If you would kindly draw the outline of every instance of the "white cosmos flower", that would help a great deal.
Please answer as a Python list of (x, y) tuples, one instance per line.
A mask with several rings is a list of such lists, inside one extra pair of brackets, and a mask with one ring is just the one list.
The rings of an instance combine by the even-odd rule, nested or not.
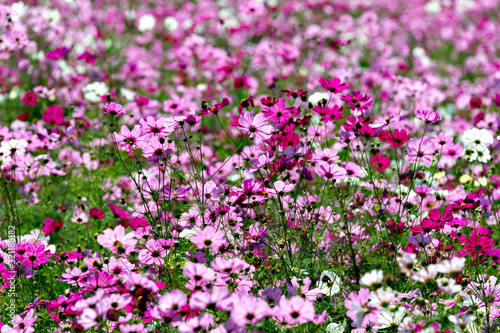
[(91, 102), (96, 103), (100, 101), (101, 101), (101, 96), (108, 94), (109, 90), (107, 86), (104, 82), (100, 82), (96, 81), (96, 82), (91, 83), (82, 88), (82, 90), (84, 94), (85, 99), (86, 99)]
[(308, 100), (312, 105), (317, 106), (320, 100), (321, 101), (323, 99), (329, 100), (329, 96), (327, 93), (315, 92), (308, 97)]
[(466, 148), (472, 149), (476, 149), (477, 146), (482, 146), (485, 148), (493, 143), (493, 137), (487, 129), (481, 129), (473, 128), (465, 131), (462, 137), (462, 140)]
[(459, 285), (457, 285), (454, 279), (451, 279), (444, 277), (436, 280), (439, 287), (444, 294), (448, 295), (457, 293), (461, 291), (462, 287)]
[(341, 324), (337, 323), (330, 323), (326, 328), (326, 332), (329, 333), (342, 333), (344, 332), (347, 325), (347, 323), (345, 319)]
[(2, 154), (2, 156), (13, 156), (15, 155), (20, 156), (24, 155), (26, 148), (28, 145), (27, 141), (24, 139), (16, 140), (18, 139), (10, 139), (9, 141), (5, 141), (1, 142), (0, 151)]
[(444, 260), (439, 264), (437, 265), (437, 269), (439, 273), (448, 274), (454, 274), (460, 272), (465, 266), (466, 259), (463, 257), (454, 257), (450, 260), (452, 261)]
[(328, 271), (323, 271), (317, 284), (318, 288), (320, 289), (322, 294), (329, 296), (331, 296), (338, 293), (340, 290), (341, 281), (339, 277), (335, 273)]
[(472, 153), (469, 157), (470, 161), (478, 161), (482, 163), (487, 163), (491, 158), (490, 152), (488, 148), (481, 145), (477, 145), (472, 152)]
[(139, 19), (138, 26), (138, 30), (142, 32), (149, 30), (151, 30), (155, 27), (156, 21), (155, 17), (153, 15), (147, 14), (145, 15), (144, 15)]
[(384, 274), (382, 270), (372, 270), (371, 272), (367, 273), (361, 278), (360, 283), (367, 286), (371, 287), (378, 284), (381, 284), (383, 280), (384, 276)]
[(173, 17), (166, 17), (163, 23), (166, 29), (170, 31), (176, 31), (178, 28), (179, 24), (177, 20)]
[(476, 316), (474, 315), (467, 315), (460, 317), (453, 315), (449, 315), (448, 318), (456, 327), (457, 328), (461, 330), (465, 328), (465, 327), (476, 319)]
[(370, 299), (369, 304), (370, 306), (374, 306), (378, 308), (385, 308), (389, 307), (394, 300), (395, 299), (395, 295), (390, 288), (384, 289), (380, 288), (374, 292), (373, 291), (370, 295)]
[(405, 252), (404, 254), (403, 252), (402, 257), (395, 258), (402, 272), (408, 275), (410, 275), (414, 270), (417, 264), (416, 255), (413, 253), (409, 253)]
[(406, 314), (406, 309), (403, 307), (399, 307), (396, 309), (385, 309), (379, 314), (377, 322), (381, 325), (379, 328), (397, 327), (401, 322)]

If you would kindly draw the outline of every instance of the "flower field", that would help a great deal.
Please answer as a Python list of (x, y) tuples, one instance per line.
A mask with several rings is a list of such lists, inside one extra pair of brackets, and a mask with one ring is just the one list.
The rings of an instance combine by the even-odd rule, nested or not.
[(145, 332), (300, 332), (396, 332), (407, 333), (500, 332), (500, 0), (168, 0), (4, 0), (0, 7), (0, 333)]

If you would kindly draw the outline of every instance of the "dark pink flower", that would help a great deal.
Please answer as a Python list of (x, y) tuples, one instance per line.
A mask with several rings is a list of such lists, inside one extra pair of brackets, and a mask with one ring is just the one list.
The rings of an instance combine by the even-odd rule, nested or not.
[(104, 219), (105, 216), (104, 211), (98, 208), (92, 208), (91, 210), (90, 208), (89, 215), (90, 217), (96, 219), (94, 220), (100, 219)]
[(112, 202), (108, 203), (108, 206), (114, 215), (115, 218), (126, 219), (130, 217), (130, 214), (123, 209), (121, 208), (117, 208)]
[(44, 221), (44, 227), (40, 230), (44, 233), (48, 235), (49, 234), (51, 234), (57, 230), (59, 230), (63, 225), (62, 221), (55, 221), (49, 218)]
[(370, 160), (370, 164), (377, 169), (376, 170), (376, 171), (381, 172), (385, 171), (390, 165), (390, 157), (379, 154), (380, 155), (373, 155)]
[(34, 92), (28, 91), (30, 92), (26, 92), (21, 99), (22, 102), (28, 106), (32, 106), (36, 104), (37, 102), (37, 96)]
[(47, 258), (47, 254), (45, 250), (45, 245), (41, 244), (30, 244), (26, 247), (26, 251), (22, 257), (22, 261), (24, 265), (31, 266), (35, 268), (39, 266), (49, 262), (49, 259)]
[(46, 112), (42, 114), (42, 120), (46, 123), (52, 125), (62, 125), (64, 122), (64, 109), (61, 107), (57, 105), (52, 105), (47, 108)]
[(324, 78), (320, 78), (319, 82), (321, 86), (322, 87), (326, 89), (335, 94), (338, 94), (345, 90), (349, 88), (348, 84), (340, 82), (342, 81), (338, 78), (334, 77), (332, 80), (328, 80)]

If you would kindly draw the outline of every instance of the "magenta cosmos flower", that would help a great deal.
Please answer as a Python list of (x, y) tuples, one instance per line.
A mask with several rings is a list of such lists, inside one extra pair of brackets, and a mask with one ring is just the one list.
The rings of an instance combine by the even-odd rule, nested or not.
[(201, 229), (195, 230), (196, 235), (191, 237), (190, 240), (193, 243), (200, 249), (207, 248), (211, 248), (214, 250), (218, 250), (226, 241), (224, 237), (224, 233), (221, 231), (216, 231), (214, 227), (209, 226), (202, 230)]
[(51, 234), (57, 230), (59, 230), (63, 225), (62, 221), (55, 221), (49, 218), (44, 221), (44, 227), (40, 230), (44, 233), (48, 235), (49, 234)]
[(37, 102), (37, 95), (33, 92), (29, 91), (24, 94), (21, 100), (22, 102), (28, 106), (32, 106), (36, 104)]
[(269, 123), (263, 114), (254, 115), (253, 112), (244, 112), (239, 119), (238, 123), (238, 127), (243, 130), (244, 134), (249, 134), (250, 137), (256, 137), (265, 140), (270, 138), (273, 127)]
[(414, 162), (420, 162), (430, 166), (432, 165), (432, 158), (435, 151), (435, 146), (432, 140), (428, 137), (423, 137), (422, 139), (414, 138), (410, 139), (407, 151), (407, 154), (405, 158), (407, 162), (411, 163)]
[(65, 122), (64, 115), (64, 109), (61, 107), (57, 105), (52, 105), (47, 108), (46, 112), (42, 114), (42, 120), (46, 123), (52, 125), (61, 125)]
[(481, 234), (475, 231), (471, 231), (469, 239), (466, 239), (464, 249), (470, 254), (475, 257), (479, 254), (485, 254), (487, 250), (491, 249), (493, 246), (493, 241), (487, 235)]
[(29, 244), (26, 248), (26, 252), (23, 254), (22, 259), (23, 264), (27, 266), (32, 266), (35, 268), (39, 266), (49, 262), (49, 259), (47, 258), (47, 254), (45, 250), (45, 245), (41, 244)]
[(390, 165), (390, 157), (380, 154), (378, 155), (373, 155), (370, 160), (370, 164), (377, 169), (376, 170), (376, 171), (381, 172), (385, 171)]
[(134, 233), (132, 232), (125, 234), (125, 230), (122, 225), (118, 225), (114, 230), (107, 228), (109, 229), (104, 230), (104, 235), (97, 235), (97, 242), (104, 247), (109, 249), (114, 253), (119, 253), (121, 254), (126, 252), (126, 249), (132, 247), (136, 245), (137, 241), (134, 237)]
[(341, 79), (335, 77), (331, 80), (328, 80), (324, 78), (320, 78), (319, 82), (321, 86), (322, 87), (326, 89), (335, 94), (339, 94), (340, 93), (344, 90), (348, 89), (350, 87), (345, 83), (341, 83)]

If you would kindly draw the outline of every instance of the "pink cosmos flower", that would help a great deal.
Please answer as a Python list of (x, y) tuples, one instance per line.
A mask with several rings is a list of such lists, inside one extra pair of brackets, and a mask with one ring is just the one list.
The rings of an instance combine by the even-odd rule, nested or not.
[(120, 104), (113, 102), (109, 103), (106, 103), (104, 109), (105, 109), (104, 113), (112, 116), (116, 116), (125, 114), (126, 112)]
[(271, 314), (271, 310), (268, 304), (263, 300), (259, 298), (251, 296), (247, 294), (243, 293), (239, 293), (238, 296), (233, 298), (235, 305), (231, 312), (231, 317), (236, 324), (241, 327), (245, 326), (247, 324), (251, 324), (253, 327), (258, 322)]
[(415, 111), (414, 112), (415, 116), (419, 119), (426, 122), (427, 123), (434, 123), (439, 121), (443, 118), (439, 114), (437, 110), (431, 111), (433, 110), (419, 109)]
[(63, 273), (61, 279), (58, 281), (65, 282), (66, 282), (73, 286), (78, 286), (83, 285), (85, 281), (84, 278), (86, 278), (89, 274), (89, 272), (83, 272), (77, 267), (73, 267), (72, 269), (70, 268), (66, 268), (65, 273)]
[(126, 125), (122, 125), (120, 132), (121, 133), (115, 132), (114, 137), (117, 143), (121, 150), (124, 150), (130, 153), (132, 152), (132, 148), (138, 146), (138, 143), (141, 143), (143, 140), (143, 134), (141, 130), (139, 125), (135, 125), (131, 132)]
[(148, 329), (141, 323), (137, 324), (124, 324), (120, 325), (120, 332), (125, 333), (147, 333), (148, 331)]
[(164, 262), (164, 258), (167, 253), (165, 249), (154, 239), (149, 239), (146, 244), (146, 248), (141, 250), (139, 253), (138, 258), (141, 263), (147, 265), (155, 264), (158, 265), (162, 265)]
[(454, 217), (450, 210), (444, 210), (442, 214), (441, 213), (439, 209), (434, 208), (430, 210), (428, 214), (428, 218), (435, 222), (442, 227), (448, 222), (452, 221)]
[(443, 146), (449, 143), (452, 143), (453, 141), (453, 137), (442, 132), (440, 133), (439, 133), (434, 137), (432, 139), (436, 145)]
[(372, 306), (368, 306), (368, 302), (370, 297), (370, 292), (368, 288), (363, 288), (359, 290), (357, 295), (354, 291), (350, 293), (349, 298), (344, 301), (345, 306), (348, 310), (346, 315), (353, 320), (357, 328), (365, 326), (370, 322), (376, 322), (378, 318), (377, 312), (377, 308)]
[[(13, 329), (12, 331), (8, 331), (6, 330), (5, 332), (28, 333), (34, 332), (33, 326), (37, 320), (37, 316), (33, 308), (26, 313), (26, 314), (23, 319), (20, 315), (16, 315), (12, 321)], [(4, 332), (3, 328), (1, 332)]]
[(341, 167), (345, 169), (346, 175), (346, 176), (351, 177), (361, 177), (364, 175), (363, 170), (360, 166), (353, 162), (343, 162), (341, 165)]
[(438, 229), (440, 226), (440, 224), (428, 218), (423, 218), (419, 226), (410, 227), (410, 228), (413, 233), (413, 235), (416, 235), (421, 233), (428, 234), (430, 231)]
[(321, 162), (315, 166), (315, 169), (316, 173), (326, 181), (336, 180), (344, 178), (346, 175), (346, 169), (342, 168), (335, 164), (330, 165), (326, 162)]
[(82, 212), (78, 212), (72, 217), (71, 221), (77, 224), (83, 224), (88, 222), (88, 218), (86, 214)]
[[(350, 107), (353, 110), (362, 111), (368, 109), (374, 102), (373, 100), (371, 101), (368, 100), (372, 97), (371, 96), (367, 94), (363, 95), (357, 90), (353, 90), (353, 91), (352, 95), (350, 95), (342, 96), (341, 99), (347, 103)], [(360, 114), (360, 112), (356, 112), (358, 113), (353, 113), (356, 114)]]
[(320, 289), (316, 288), (310, 289), (312, 281), (308, 277), (301, 281), (298, 280), (297, 277), (292, 277), (291, 284), (287, 284), (287, 291), (294, 295), (300, 296), (312, 302), (313, 302), (322, 294)]
[(285, 194), (286, 193), (293, 191), (294, 187), (295, 189), (295, 184), (286, 184), (282, 181), (276, 181), (274, 184), (274, 188), (268, 189), (267, 192), (271, 194), (280, 196)]
[(128, 274), (132, 272), (135, 268), (135, 265), (129, 262), (127, 259), (123, 258), (117, 258), (113, 256), (109, 258), (109, 262), (107, 264), (103, 264), (103, 271), (116, 276), (119, 276), (123, 274)]
[(431, 167), (432, 163), (433, 154), (435, 151), (435, 146), (432, 140), (428, 137), (423, 137), (422, 139), (414, 138), (410, 139), (409, 144), (407, 150), (407, 154), (405, 158), (407, 162), (411, 163), (414, 162), (420, 162), (425, 164)]
[(322, 161), (327, 162), (330, 164), (338, 160), (339, 158), (337, 155), (338, 152), (334, 149), (328, 148), (322, 149), (316, 148), (312, 156), (312, 161), (315, 162), (320, 162)]
[(204, 313), (199, 316), (193, 318), (186, 321), (182, 321), (177, 328), (179, 333), (192, 333), (197, 332), (201, 330), (208, 331), (210, 325), (214, 324), (214, 316), (208, 313)]
[(10, 279), (16, 275), (16, 272), (13, 270), (8, 269), (3, 263), (0, 263), (0, 276), (5, 279)]
[(244, 112), (239, 119), (238, 123), (238, 127), (243, 130), (244, 134), (249, 134), (250, 137), (256, 137), (262, 140), (270, 139), (273, 128), (269, 123), (263, 114), (259, 114), (254, 116), (253, 112)]
[(202, 230), (197, 228), (196, 235), (191, 237), (190, 240), (193, 243), (200, 249), (206, 248), (210, 248), (216, 251), (224, 244), (226, 243), (224, 236), (224, 231), (216, 231), (214, 227), (209, 226)]
[(114, 253), (125, 253), (127, 249), (136, 245), (137, 241), (133, 232), (125, 234), (125, 229), (122, 225), (118, 225), (114, 230), (107, 228), (109, 229), (104, 230), (104, 235), (97, 235), (97, 242)]
[(156, 136), (167, 136), (172, 133), (175, 129), (174, 122), (167, 122), (165, 118), (160, 118), (156, 120), (153, 116), (149, 116), (145, 119), (140, 119), (140, 123), (142, 131), (146, 134), (151, 137)]
[(202, 280), (208, 281), (212, 281), (216, 278), (214, 270), (208, 267), (203, 264), (191, 263), (189, 263), (183, 267), (183, 275), (187, 277), (192, 280), (194, 280), (198, 282)]
[(173, 152), (174, 144), (172, 143), (168, 143), (166, 139), (155, 136), (150, 139), (149, 143), (141, 145), (143, 156), (149, 160), (155, 162), (157, 162), (164, 158), (168, 156)]
[(450, 142), (445, 144), (442, 148), (442, 155), (439, 164), (440, 167), (449, 168), (453, 167), (455, 165), (458, 158), (462, 157), (465, 149), (458, 143), (457, 143)]
[(302, 324), (314, 320), (315, 312), (313, 304), (309, 301), (299, 296), (292, 296), (289, 300), (285, 298), (281, 298), (278, 306), (274, 308), (275, 312), (275, 315), (283, 317), (288, 323), (293, 324)]
[(103, 301), (100, 301), (93, 305), (93, 307), (88, 307), (83, 310), (83, 312), (78, 320), (78, 323), (83, 326), (84, 329), (94, 328), (95, 331), (102, 323), (106, 321), (107, 313), (109, 309), (109, 304)]
[(421, 198), (425, 197), (429, 194), (430, 194), (432, 189), (424, 185), (419, 185), (415, 187), (415, 191)]
[(167, 309), (174, 310), (172, 311), (177, 311), (187, 303), (187, 297), (186, 295), (183, 291), (176, 289), (169, 292), (165, 293), (159, 298), (158, 303), (162, 309), (166, 310)]
[(262, 114), (269, 118), (271, 121), (275, 121), (279, 124), (283, 124), (287, 121), (290, 116), (294, 116), (298, 113), (296, 108), (286, 108), (284, 98), (280, 98), (276, 104), (266, 107), (262, 110)]

